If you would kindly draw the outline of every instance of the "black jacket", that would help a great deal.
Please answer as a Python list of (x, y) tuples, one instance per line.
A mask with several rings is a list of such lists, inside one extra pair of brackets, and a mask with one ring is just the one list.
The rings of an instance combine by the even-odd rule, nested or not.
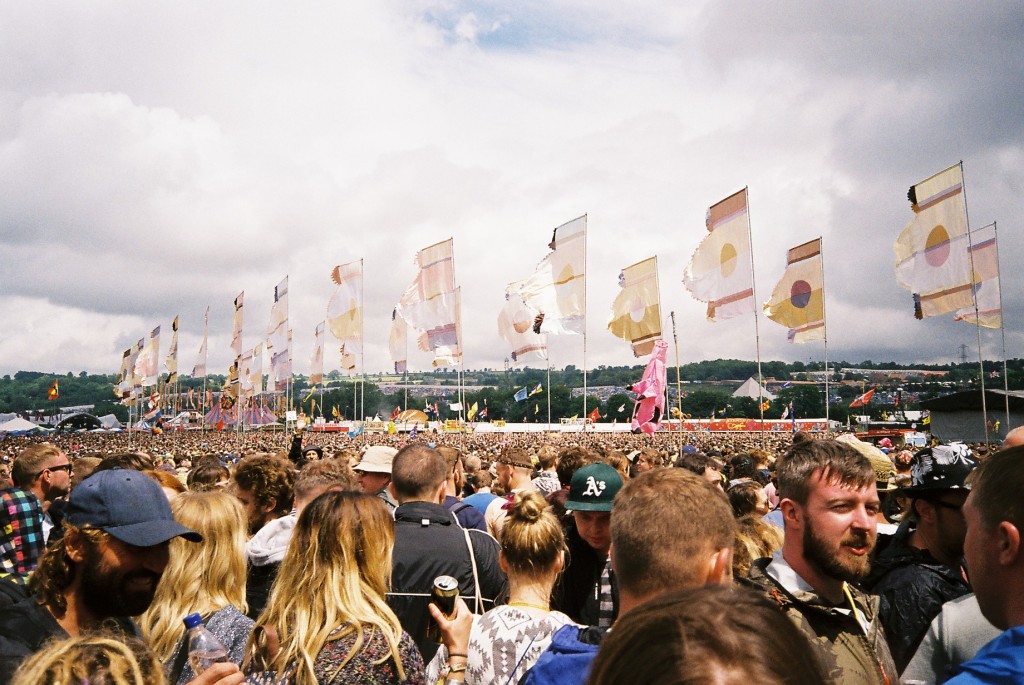
[(398, 617), (404, 629), (416, 641), (425, 662), (430, 662), (439, 645), (426, 639), (426, 630), (430, 617), (427, 607), (434, 578), (447, 575), (458, 579), (460, 595), (474, 611), (475, 586), (470, 555), (466, 540), (467, 532), (474, 550), (481, 594), (485, 600), (480, 613), (493, 607), (495, 600), (507, 593), (507, 579), (498, 566), (498, 542), (486, 532), (462, 529), (452, 514), (443, 505), (426, 502), (409, 502), (398, 507), (395, 512), (395, 542), (393, 552), (392, 588), (387, 601)]
[[(0, 685), (7, 685), (23, 660), (40, 650), (50, 638), (67, 638), (68, 634), (57, 622), (47, 608), (38, 604), (36, 596), (28, 596), (19, 602), (0, 609)], [(140, 632), (136, 624), (129, 618), (114, 618), (104, 623), (104, 628), (131, 636), (140, 636)]]
[(879, 551), (873, 563), (871, 574), (863, 585), (868, 591), (878, 595), (880, 599), (879, 617), (884, 627), (891, 653), (898, 669), (903, 672), (916, 651), (934, 618), (938, 615), (944, 603), (968, 594), (970, 590), (959, 568), (950, 567), (936, 560), (928, 551), (916, 548), (908, 543), (913, 529), (906, 525), (900, 527), (893, 536), (879, 536)]
[[(600, 579), (607, 561), (607, 556), (598, 554), (579, 534), (572, 519), (564, 531), (568, 553), (565, 567), (558, 579), (552, 593), (551, 607), (566, 614), (576, 622), (585, 625), (596, 626), (598, 622), (599, 606)], [(614, 614), (618, 614), (618, 587), (613, 573), (611, 579)]]

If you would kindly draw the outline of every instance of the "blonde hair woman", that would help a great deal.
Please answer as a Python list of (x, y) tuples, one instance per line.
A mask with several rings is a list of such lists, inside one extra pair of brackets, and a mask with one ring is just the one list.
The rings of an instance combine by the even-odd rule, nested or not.
[(543, 496), (538, 491), (526, 491), (510, 496), (505, 505), (507, 516), (502, 532), (499, 562), (508, 579), (509, 602), (474, 618), (467, 645), (461, 640), (448, 640), (428, 666), (427, 682), (437, 682), (450, 656), (467, 655), (465, 682), (469, 684), (516, 683), (535, 664), (557, 630), (572, 621), (567, 615), (550, 609), (550, 598), (553, 586), (564, 565), (565, 543), (562, 528)]
[(246, 524), (242, 507), (236, 497), (223, 492), (188, 492), (178, 495), (170, 504), (177, 521), (201, 533), (203, 537), (202, 543), (192, 543), (177, 538), (171, 541), (170, 560), (149, 609), (140, 618), (140, 626), (155, 653), (163, 661), (171, 683), (183, 685), (196, 676), (187, 660), (183, 618), (194, 612), (200, 613), (206, 626), (227, 647), (231, 662), (241, 664), (254, 622), (244, 615), (247, 608), (245, 598), (246, 564), (245, 556)]
[(47, 646), (27, 659), (14, 674), (11, 685), (102, 683), (108, 685), (165, 685), (166, 681), (159, 662), (145, 644), (140, 640), (96, 633), (72, 638), (50, 642)]
[(414, 642), (403, 630), (398, 620), (385, 601), (392, 569), (391, 557), (394, 540), (393, 520), (385, 504), (377, 497), (357, 492), (328, 492), (314, 499), (301, 513), (268, 600), (249, 645), (246, 669), (250, 674), (247, 683), (287, 683), (295, 685), (362, 683), (423, 683), (423, 662)]

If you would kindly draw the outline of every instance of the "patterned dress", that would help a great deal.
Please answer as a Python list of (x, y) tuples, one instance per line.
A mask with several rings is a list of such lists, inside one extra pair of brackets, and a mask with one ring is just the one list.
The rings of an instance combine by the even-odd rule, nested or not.
[[(536, 662), (549, 645), (553, 635), (562, 626), (573, 623), (571, 619), (561, 612), (553, 611), (542, 617), (536, 616), (523, 607), (505, 605), (497, 607), (474, 619), (469, 641), (468, 660), (465, 682), (469, 685), (498, 685), (515, 684)], [(447, 664), (447, 650), (442, 646), (427, 668), (427, 682), (436, 683)]]
[[(356, 635), (350, 632), (336, 639), (329, 639), (314, 660), (314, 673), (320, 685), (425, 685), (423, 661), (415, 643), (407, 633), (403, 632), (399, 645), (399, 653), (406, 678), (400, 679), (386, 639), (378, 630), (369, 630), (365, 633), (363, 644), (359, 652), (341, 667), (356, 641)], [(290, 682), (289, 673), (281, 676), (273, 672), (249, 674), (244, 682), (248, 685), (285, 685)]]

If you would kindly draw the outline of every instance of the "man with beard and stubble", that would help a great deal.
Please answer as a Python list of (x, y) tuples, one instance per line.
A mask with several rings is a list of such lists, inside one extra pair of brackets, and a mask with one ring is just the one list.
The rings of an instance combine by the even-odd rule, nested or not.
[(748, 582), (764, 591), (809, 638), (826, 673), (833, 682), (884, 685), (898, 682), (898, 675), (877, 616), (878, 598), (864, 594), (851, 584), (866, 578), (870, 568), (869, 555), (876, 541), (876, 515), (880, 505), (871, 461), (848, 445), (828, 439), (794, 444), (786, 454), (778, 470), (780, 505), (785, 524), (784, 548), (773, 557), (754, 561)]
[[(191, 541), (201, 541), (201, 535), (175, 522), (167, 500), (156, 481), (141, 472), (119, 469), (95, 473), (73, 490), (67, 506), (64, 537), (46, 550), (29, 582), (29, 597), (0, 611), (0, 684), (7, 684), (20, 663), (50, 640), (72, 637), (101, 629), (136, 638), (141, 633), (131, 618), (148, 609), (168, 561), (169, 540), (179, 536)], [(218, 664), (191, 683), (226, 685), (243, 681), (234, 664)]]

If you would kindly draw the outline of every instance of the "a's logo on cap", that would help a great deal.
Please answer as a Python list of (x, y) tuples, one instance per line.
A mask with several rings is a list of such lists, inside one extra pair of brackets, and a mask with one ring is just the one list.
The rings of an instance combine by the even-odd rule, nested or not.
[(586, 488), (582, 494), (584, 497), (592, 495), (598, 497), (600, 497), (603, 492), (606, 488), (606, 482), (603, 480), (598, 481), (592, 476), (587, 476), (587, 484)]

